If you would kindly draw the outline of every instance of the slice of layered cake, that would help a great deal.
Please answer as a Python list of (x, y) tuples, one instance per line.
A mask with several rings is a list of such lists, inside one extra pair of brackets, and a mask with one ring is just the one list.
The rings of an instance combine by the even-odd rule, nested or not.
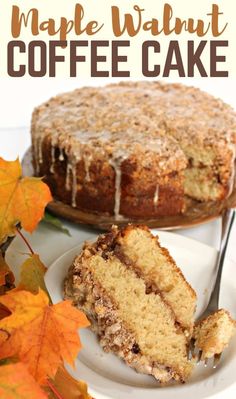
[(115, 226), (109, 233), (99, 236), (96, 242), (92, 244), (86, 243), (81, 253), (75, 260), (65, 281), (65, 297), (73, 300), (74, 304), (86, 313), (91, 322), (92, 328), (97, 334), (104, 350), (113, 352), (123, 359), (131, 367), (142, 373), (153, 375), (158, 380), (163, 383), (173, 379), (183, 382), (187, 380), (191, 373), (194, 364), (188, 358), (187, 353), (189, 341), (193, 328), (193, 320), (196, 303), (196, 294), (187, 282), (167, 250), (161, 247), (157, 238), (146, 227), (130, 225), (120, 230)]

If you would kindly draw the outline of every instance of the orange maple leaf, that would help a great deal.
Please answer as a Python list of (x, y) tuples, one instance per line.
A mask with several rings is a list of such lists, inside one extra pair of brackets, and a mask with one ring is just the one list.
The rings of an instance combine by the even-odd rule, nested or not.
[(15, 353), (21, 361), (27, 364), (28, 369), (35, 379), (41, 384), (46, 384), (47, 377), (54, 377), (59, 366), (65, 361), (73, 366), (76, 357), (81, 347), (80, 339), (78, 333), (78, 328), (87, 327), (89, 323), (85, 315), (74, 307), (70, 301), (64, 301), (54, 305), (49, 306), (49, 299), (45, 292), (41, 290), (35, 295), (26, 291), (18, 291), (12, 290), (0, 298), (0, 302), (13, 313), (0, 321), (0, 329), (8, 332), (12, 336), (0, 347), (0, 358), (6, 358), (12, 355), (12, 346), (15, 350)]
[(31, 375), (28, 373), (27, 369), (23, 363), (15, 363), (7, 365), (0, 367), (0, 398), (3, 399), (45, 399), (47, 398), (46, 394), (42, 391)]
[(48, 305), (49, 301), (48, 297), (42, 290), (39, 295), (34, 295), (27, 291), (21, 291), (11, 290), (6, 295), (0, 296), (0, 302), (11, 311), (11, 315), (1, 320), (0, 321), (0, 328), (6, 331), (11, 334), (15, 329), (23, 327), (42, 314), (43, 310)]
[(18, 159), (14, 161), (6, 161), (0, 157), (0, 243), (7, 238), (5, 237), (14, 235), (16, 230), (15, 226), (19, 221), (23, 228), (31, 233), (35, 229), (39, 221), (42, 219), (45, 207), (52, 199), (52, 198), (49, 188), (40, 178), (30, 177), (22, 177), (22, 171), (20, 163)]

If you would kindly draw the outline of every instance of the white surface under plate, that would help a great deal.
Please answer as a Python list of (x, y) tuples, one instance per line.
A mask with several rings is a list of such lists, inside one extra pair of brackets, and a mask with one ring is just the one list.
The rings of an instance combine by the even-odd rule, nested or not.
[[(83, 348), (79, 354), (75, 371), (71, 370), (72, 375), (87, 382), (91, 393), (96, 399), (157, 399), (196, 399), (209, 398), (222, 391), (236, 382), (235, 372), (236, 366), (236, 338), (232, 341), (229, 348), (225, 350), (218, 368), (213, 370), (210, 365), (206, 368), (201, 364), (197, 366), (189, 382), (182, 385), (173, 384), (169, 386), (160, 387), (155, 379), (149, 376), (138, 374), (113, 354), (106, 354), (101, 348), (95, 335), (87, 328), (80, 331)], [(167, 232), (158, 232), (162, 246), (167, 247), (186, 277), (198, 294), (197, 315), (201, 313), (206, 305), (214, 278), (214, 268), (217, 251), (206, 245), (179, 235)], [(63, 280), (74, 257), (81, 251), (82, 243), (65, 253), (52, 263), (46, 275), (46, 283), (54, 304), (62, 299)], [(235, 274), (236, 266), (233, 262), (226, 260), (222, 282), (220, 306), (229, 309), (233, 316), (236, 317), (236, 281), (231, 277)], [(90, 239), (96, 238), (95, 234)]]

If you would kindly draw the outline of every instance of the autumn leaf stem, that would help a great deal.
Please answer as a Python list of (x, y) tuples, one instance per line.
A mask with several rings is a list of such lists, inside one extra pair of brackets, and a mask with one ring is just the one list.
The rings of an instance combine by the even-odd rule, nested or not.
[(27, 240), (22, 233), (18, 227), (16, 227), (17, 232), (19, 235), (23, 240), (30, 251), (33, 256), (34, 254), (34, 252), (32, 248)]
[(51, 390), (58, 399), (64, 399), (57, 390), (56, 388), (48, 378), (47, 383), (47, 384)]

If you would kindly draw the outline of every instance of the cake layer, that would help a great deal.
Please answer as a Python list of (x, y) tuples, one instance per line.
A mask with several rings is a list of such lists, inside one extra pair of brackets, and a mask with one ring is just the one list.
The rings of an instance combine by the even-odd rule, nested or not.
[(166, 84), (158, 82), (126, 82), (98, 88), (84, 88), (55, 97), (35, 110), (32, 119), (32, 143), (35, 171), (36, 175), (44, 175), (56, 198), (82, 210), (113, 215), (118, 219), (120, 215), (135, 217), (144, 217), (181, 214), (185, 210), (184, 195), (200, 201), (213, 201), (222, 200), (232, 193), (235, 167), (236, 117), (232, 109), (221, 101), (197, 89), (177, 84)]
[[(84, 311), (89, 318), (105, 350), (111, 351), (117, 354), (138, 371), (152, 375), (162, 382), (166, 382), (173, 378), (177, 380), (184, 381), (190, 376), (193, 365), (187, 358), (187, 352), (190, 332), (193, 326), (193, 315), (195, 308), (195, 293), (187, 283), (169, 255), (159, 246), (158, 241), (155, 241), (156, 248), (150, 253), (151, 261), (156, 261), (156, 255), (155, 251), (160, 252), (158, 262), (152, 266), (152, 271), (143, 261), (146, 256), (137, 249), (141, 246), (145, 247), (148, 243), (152, 246), (153, 236), (144, 228), (131, 226), (120, 231), (115, 228), (109, 233), (99, 237), (95, 244), (86, 244), (83, 251), (75, 260), (65, 282), (65, 297), (73, 300), (74, 304)], [(138, 258), (143, 268), (143, 273), (139, 273), (135, 265), (127, 259), (124, 250), (132, 248), (134, 243), (130, 237), (131, 231), (138, 233), (135, 250)], [(177, 316), (173, 305), (174, 301), (178, 302), (179, 307), (186, 310), (187, 315), (185, 319)], [(169, 285), (176, 283), (176, 287), (181, 280), (182, 284), (182, 293)], [(153, 283), (159, 271), (162, 288)], [(167, 291), (167, 284), (171, 293), (168, 302), (164, 296)], [(170, 276), (168, 282), (161, 270), (164, 270), (166, 265), (166, 276)], [(190, 316), (190, 307), (186, 300), (191, 300), (192, 313)], [(142, 231), (147, 234), (145, 241), (140, 233)], [(126, 243), (121, 242), (122, 238), (127, 237)], [(183, 293), (184, 289), (188, 292), (186, 297)]]
[(176, 321), (180, 324), (187, 335), (191, 334), (194, 320), (194, 315), (196, 308), (196, 294), (190, 285), (186, 281), (180, 269), (176, 265), (173, 259), (167, 249), (161, 247), (156, 236), (152, 235), (149, 229), (143, 226), (138, 227), (134, 229), (131, 225), (120, 231), (114, 239), (113, 244), (115, 253), (127, 262), (145, 281), (150, 288), (155, 291), (161, 293), (163, 299), (171, 308), (175, 315)]
[(229, 143), (226, 145), (225, 140), (217, 142), (218, 138), (216, 136), (214, 146), (205, 144), (202, 148), (197, 144), (193, 144), (184, 148), (185, 153), (188, 158), (188, 167), (185, 171), (184, 186), (184, 191), (186, 195), (195, 199), (209, 201), (213, 199), (223, 199), (227, 197), (228, 193), (231, 193), (234, 184), (235, 164), (234, 166), (235, 154), (235, 145)]

